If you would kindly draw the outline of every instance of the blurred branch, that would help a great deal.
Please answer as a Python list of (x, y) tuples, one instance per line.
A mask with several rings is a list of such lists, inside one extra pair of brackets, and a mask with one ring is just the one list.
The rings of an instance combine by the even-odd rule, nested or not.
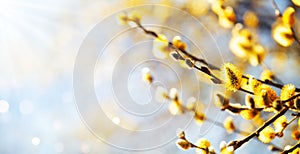
[[(275, 0), (272, 0), (272, 4), (275, 10), (275, 15), (278, 17), (282, 17), (282, 13), (279, 8)], [(294, 27), (291, 27), (292, 33), (293, 33), (293, 37), (297, 43), (299, 45), (300, 45), (300, 41), (296, 35), (296, 31), (295, 31)]]

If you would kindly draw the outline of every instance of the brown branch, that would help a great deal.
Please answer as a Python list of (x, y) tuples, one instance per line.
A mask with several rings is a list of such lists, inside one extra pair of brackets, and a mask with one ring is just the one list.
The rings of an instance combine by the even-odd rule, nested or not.
[(299, 96), (300, 98), (300, 93), (298, 93), (298, 94), (293, 96), (286, 100), (283, 100), (280, 102), (285, 103), (291, 101), (294, 99), (298, 98)]
[[(184, 50), (176, 48), (173, 44), (172, 42), (168, 42), (169, 46), (177, 52), (179, 52), (192, 59), (193, 61), (201, 63), (206, 66), (210, 69), (215, 70), (220, 70), (220, 68), (209, 63), (203, 59), (199, 58)], [(141, 29), (147, 34), (150, 35), (155, 38), (158, 38), (158, 34), (156, 32), (149, 30), (148, 30), (138, 22), (134, 20), (130, 20), (133, 22)], [(283, 86), (282, 84), (276, 83), (272, 81), (268, 80), (264, 80), (256, 79), (258, 81), (264, 84), (270, 85), (271, 86), (276, 87), (281, 89)], [(207, 74), (212, 77), (212, 81), (217, 84), (220, 84), (221, 82), (221, 80), (217, 78), (217, 77), (210, 73), (207, 73), (207, 71), (203, 71), (203, 69), (200, 70), (200, 71), (206, 74)], [(300, 92), (300, 88), (296, 88), (295, 92)], [(241, 77), (248, 79), (250, 79), (246, 76), (244, 75)], [(194, 67), (199, 70), (199, 66), (198, 68)], [(252, 93), (246, 92), (250, 94)], [(243, 91), (242, 89), (241, 91)]]
[[(258, 81), (264, 84), (272, 86), (277, 88), (282, 89), (282, 88), (284, 85), (277, 83), (276, 83), (272, 81), (267, 79), (265, 80), (255, 79)], [(300, 92), (300, 88), (296, 88), (295, 90), (296, 92)], [(250, 78), (244, 75), (242, 77), (246, 79), (248, 79)]]
[(282, 109), (272, 117), (269, 119), (255, 131), (253, 132), (249, 135), (243, 139), (230, 142), (228, 146), (233, 146), (235, 150), (242, 146), (243, 144), (247, 142), (254, 137), (258, 137), (260, 132), (265, 128), (272, 123), (281, 116), (285, 114), (288, 110), (289, 108), (285, 106)]
[(269, 150), (275, 152), (280, 152), (284, 150), (274, 145), (270, 145), (269, 148)]
[(254, 95), (254, 93), (245, 89), (241, 88), (239, 88), (240, 91), (253, 95)]
[(295, 145), (290, 148), (290, 149), (282, 151), (281, 154), (287, 154), (293, 151), (297, 148), (300, 148), (300, 141), (298, 141)]

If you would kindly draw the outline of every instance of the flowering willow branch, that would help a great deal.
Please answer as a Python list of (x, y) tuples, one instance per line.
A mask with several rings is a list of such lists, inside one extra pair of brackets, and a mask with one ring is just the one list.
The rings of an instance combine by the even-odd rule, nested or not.
[[(204, 66), (199, 67), (194, 64), (193, 63), (193, 67), (202, 72), (212, 77), (212, 81), (217, 84), (221, 84), (223, 82), (220, 79), (210, 72), (208, 68), (215, 70), (219, 70), (219, 68), (213, 65), (208, 63), (203, 59), (197, 57), (182, 49), (179, 49), (174, 46), (172, 42), (168, 42), (169, 47), (170, 47), (176, 51), (181, 53), (192, 59), (193, 61), (202, 63), (203, 64), (208, 67), (202, 67)], [(156, 38), (158, 38), (158, 34), (156, 32), (149, 30), (148, 30), (137, 21), (135, 20), (130, 20), (133, 22), (141, 29), (147, 34), (152, 36)]]
[[(276, 135), (278, 136), (279, 134), (279, 136), (283, 135), (283, 131), (294, 121), (298, 118), (300, 114), (298, 112), (298, 114), (294, 116), (291, 120), (284, 125), (280, 131), (281, 132), (277, 132)], [(292, 115), (293, 117), (293, 114)]]
[(289, 109), (287, 106), (284, 106), (281, 110), (272, 117), (269, 119), (261, 126), (255, 131), (249, 135), (245, 138), (241, 140), (233, 141), (230, 143), (229, 142), (229, 146), (233, 146), (235, 150), (242, 146), (243, 144), (247, 142), (254, 137), (258, 137), (260, 132), (265, 128), (268, 126), (281, 116), (285, 114)]
[[(278, 17), (282, 17), (282, 14), (275, 0), (272, 0), (272, 4), (275, 10), (275, 15)], [(296, 35), (296, 32), (294, 28), (292, 27), (291, 27), (293, 38), (294, 38), (298, 45), (300, 45), (300, 41)]]
[[(276, 83), (272, 81), (267, 79), (265, 80), (255, 79), (258, 81), (264, 84), (272, 86), (277, 88), (282, 89), (283, 85), (278, 83)], [(300, 88), (296, 88), (295, 90), (296, 92), (300, 92)], [(242, 77), (246, 79), (248, 79), (250, 78), (244, 75)]]
[(298, 94), (293, 96), (286, 100), (280, 101), (283, 103), (285, 103), (293, 100), (299, 97), (300, 97), (300, 93)]
[[(215, 70), (219, 70), (219, 68), (215, 66), (214, 65), (207, 62), (203, 59), (197, 57), (182, 49), (179, 49), (174, 46), (172, 42), (168, 42), (170, 47), (172, 47), (174, 50), (179, 51), (193, 60), (197, 62), (199, 62), (203, 64), (209, 68)], [(141, 29), (147, 34), (152, 36), (156, 38), (158, 38), (158, 34), (156, 32), (149, 30), (148, 30), (143, 26), (142, 26), (140, 22), (135, 21), (131, 20), (133, 22)]]
[[(211, 73), (209, 69), (216, 70), (220, 70), (220, 68), (209, 63), (203, 59), (197, 57), (186, 51), (187, 50), (179, 49), (174, 46), (172, 42), (168, 42), (169, 46), (170, 47), (176, 51), (178, 54), (179, 52), (181, 53), (188, 57), (195, 62), (195, 63), (193, 63), (193, 67), (198, 70), (212, 77), (211, 81), (212, 80), (215, 84), (221, 84), (222, 82), (222, 80), (217, 77), (213, 74)], [(150, 35), (155, 38), (158, 38), (158, 34), (155, 32), (147, 29), (138, 21), (128, 19), (132, 22), (136, 24), (138, 28), (142, 29), (144, 33)], [(264, 80), (256, 79), (258, 81), (264, 84), (266, 84), (280, 89), (284, 86), (282, 84), (276, 83), (272, 81), (268, 80)], [(247, 93), (253, 95), (253, 92), (248, 91), (244, 89), (240, 88), (239, 90)], [(198, 62), (204, 65), (200, 67), (196, 66), (196, 62)], [(300, 88), (296, 88), (295, 92), (300, 92)], [(242, 77), (246, 79), (248, 79), (250, 78), (244, 75)]]
[(300, 148), (300, 141), (298, 141), (297, 144), (296, 144), (289, 149), (287, 150), (282, 151), (281, 154), (287, 154), (294, 151), (296, 148)]

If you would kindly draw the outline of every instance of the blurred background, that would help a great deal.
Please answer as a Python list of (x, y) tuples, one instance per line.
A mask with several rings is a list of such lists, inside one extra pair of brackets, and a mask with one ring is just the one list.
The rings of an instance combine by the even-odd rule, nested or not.
[[(243, 136), (236, 134), (227, 134), (225, 130), (215, 126), (211, 123), (206, 123), (200, 126), (191, 121), (191, 115), (185, 115), (181, 117), (174, 117), (169, 114), (167, 107), (163, 106), (156, 115), (145, 118), (138, 115), (131, 115), (115, 107), (113, 95), (108, 94), (103, 102), (102, 97), (106, 96), (105, 91), (111, 89), (113, 83), (121, 84), (112, 77), (106, 74), (115, 70), (119, 71), (119, 76), (134, 69), (130, 66), (136, 66), (138, 71), (144, 68), (136, 64), (149, 57), (155, 59), (151, 54), (152, 38), (146, 36), (138, 29), (118, 25), (116, 18), (117, 13), (125, 9), (139, 11), (132, 6), (138, 6), (142, 4), (157, 4), (174, 7), (170, 12), (163, 9), (146, 9), (142, 13), (142, 21), (150, 25), (154, 23), (161, 26), (152, 26), (153, 30), (163, 33), (170, 39), (175, 35), (181, 35), (191, 51), (200, 56), (219, 66), (224, 62), (232, 62), (237, 61), (229, 50), (228, 44), (231, 34), (231, 30), (219, 26), (217, 16), (211, 13), (209, 1), (204, 0), (148, 1), (139, 0), (121, 1), (113, 0), (109, 1), (101, 0), (46, 0), (42, 1), (36, 0), (0, 0), (0, 7), (0, 137), (0, 153), (163, 153), (194, 153), (194, 150), (182, 151), (175, 146), (176, 131), (178, 126), (186, 127), (186, 135), (192, 142), (202, 137), (208, 138), (217, 150), (221, 140), (229, 141)], [(95, 71), (95, 89), (98, 97), (101, 101), (100, 105), (106, 112), (106, 116), (116, 124), (123, 124), (121, 128), (110, 128), (105, 138), (98, 137), (89, 129), (77, 107), (73, 92), (73, 74), (77, 53), (89, 32), (100, 22), (109, 18), (112, 23), (101, 23), (105, 27), (102, 31), (98, 29), (103, 37), (109, 36), (109, 32), (130, 28), (107, 48), (103, 54), (104, 60), (98, 62)], [(234, 8), (237, 13), (237, 20), (242, 22), (244, 12), (251, 9), (260, 18), (259, 26), (252, 29), (258, 36), (260, 43), (267, 49), (267, 55), (264, 63), (285, 82), (300, 85), (297, 75), (299, 74), (299, 45), (295, 44), (288, 49), (280, 47), (271, 38), (271, 27), (276, 18), (270, 1), (237, 1), (229, 0), (228, 4)], [(171, 60), (165, 60), (166, 66), (162, 61), (158, 66), (164, 65), (166, 69), (156, 66), (157, 61), (149, 62), (149, 66), (154, 69), (154, 78), (159, 77), (163, 86), (167, 89), (177, 87), (184, 101), (191, 96), (197, 97), (209, 108), (204, 111), (216, 120), (221, 121), (229, 114), (219, 112), (218, 108), (211, 107), (214, 102), (213, 96), (216, 90), (223, 91), (221, 87), (211, 86), (206, 78), (196, 72), (185, 69), (176, 69), (177, 63)], [(143, 151), (129, 151), (112, 146), (108, 142), (122, 139), (122, 142), (135, 144), (139, 142), (150, 143), (166, 143), (154, 149)], [(152, 92), (144, 94), (143, 90), (148, 88), (141, 82), (131, 82), (127, 79), (129, 92), (133, 93), (135, 102), (151, 99)], [(248, 146), (242, 147), (238, 152), (245, 153), (251, 153), (256, 152), (269, 153), (267, 146), (257, 141), (251, 141)], [(155, 132), (149, 138), (135, 137), (135, 129), (152, 129), (152, 124), (156, 122), (164, 126), (163, 131)], [(239, 62), (246, 72), (258, 77), (263, 68), (262, 66), (252, 67), (247, 67)], [(120, 129), (133, 129), (131, 135), (136, 140), (132, 141), (129, 136), (123, 138), (122, 134), (118, 136)], [(92, 119), (102, 128), (101, 117), (91, 115)], [(247, 121), (238, 118), (237, 122), (240, 126), (249, 127)], [(243, 100), (243, 94), (238, 94), (233, 100), (237, 102)], [(280, 2), (280, 9), (284, 9), (290, 2)], [(109, 67), (115, 57), (116, 62), (115, 67)], [(132, 80), (138, 80), (139, 74), (135, 74)], [(188, 12), (189, 14), (182, 13), (174, 8)], [(282, 140), (275, 143), (290, 142), (287, 140)], [(90, 111), (89, 105), (83, 110)], [(131, 53), (124, 57), (123, 53)], [(101, 36), (96, 37), (101, 42)], [(298, 33), (300, 26), (296, 27)], [(204, 81), (198, 81), (200, 77)], [(126, 104), (127, 100), (121, 100)], [(161, 137), (166, 134), (167, 138)], [(128, 66), (127, 70), (122, 68)], [(146, 54), (141, 54), (142, 50)], [(194, 21), (198, 20), (201, 24)], [(125, 51), (129, 48), (130, 52)]]

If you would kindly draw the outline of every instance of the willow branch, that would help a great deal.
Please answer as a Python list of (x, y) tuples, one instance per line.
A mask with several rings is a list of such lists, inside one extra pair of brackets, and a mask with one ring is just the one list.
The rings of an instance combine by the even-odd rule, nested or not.
[[(199, 58), (184, 50), (176, 48), (173, 44), (172, 42), (168, 42), (169, 46), (170, 46), (174, 49), (181, 52), (182, 53), (193, 60), (197, 62), (199, 62), (211, 69), (215, 70), (219, 70), (220, 69), (216, 66), (213, 66), (215, 65), (209, 63), (203, 59)], [(143, 26), (142, 26), (140, 22), (135, 21), (131, 20), (133, 22), (141, 29), (147, 34), (152, 36), (156, 38), (158, 38), (158, 34), (156, 32), (149, 30), (148, 30)]]
[(285, 103), (293, 100), (299, 97), (300, 97), (300, 93), (298, 94), (293, 96), (286, 100), (283, 100), (282, 103)]
[[(272, 4), (275, 10), (275, 15), (279, 17), (282, 17), (282, 14), (275, 0), (272, 0)], [(298, 45), (300, 45), (300, 41), (296, 35), (296, 31), (295, 31), (294, 27), (291, 27), (291, 28), (293, 35), (294, 40), (296, 41)]]
[[(276, 83), (272, 81), (267, 79), (265, 80), (255, 79), (258, 81), (264, 84), (272, 86), (277, 88), (282, 89), (283, 85), (278, 83)], [(300, 92), (300, 88), (296, 88), (295, 90), (296, 92)], [(242, 77), (246, 79), (248, 79), (250, 78), (244, 75)]]
[[(220, 70), (220, 68), (209, 63), (203, 59), (197, 57), (190, 53), (185, 50), (179, 49), (178, 48), (174, 46), (172, 42), (168, 42), (169, 46), (177, 52), (179, 52), (192, 59), (193, 61), (198, 62), (202, 64), (208, 68), (214, 70)], [(138, 28), (142, 29), (146, 34), (151, 36), (155, 38), (158, 38), (158, 34), (156, 32), (146, 29), (141, 23), (134, 20), (131, 20), (132, 22), (136, 24)], [(212, 77), (212, 81), (217, 84), (221, 84), (223, 82), (219, 79), (208, 70), (203, 70), (206, 68), (202, 67), (194, 67), (198, 70)], [(276, 83), (272, 81), (268, 80), (264, 80), (256, 79), (258, 81), (264, 84), (270, 85), (271, 86), (276, 87), (281, 89), (283, 86), (282, 84)], [(300, 88), (296, 88), (295, 92), (300, 92)], [(246, 76), (244, 75), (241, 77), (248, 79), (250, 79)], [(241, 88), (240, 90), (245, 92), (247, 92), (243, 90)], [(246, 93), (252, 94), (252, 92), (248, 92)]]
[(288, 110), (289, 108), (285, 106), (286, 107), (284, 107), (277, 113), (272, 117), (269, 119), (255, 131), (253, 132), (243, 139), (235, 141), (231, 141), (233, 142), (229, 143), (229, 146), (233, 146), (235, 150), (242, 146), (243, 144), (247, 142), (254, 137), (258, 137), (260, 132), (265, 128), (271, 124), (277, 119), (281, 116), (285, 114)]
[(298, 141), (295, 145), (290, 148), (290, 149), (282, 151), (281, 154), (287, 154), (294, 151), (296, 148), (300, 148), (300, 141)]

